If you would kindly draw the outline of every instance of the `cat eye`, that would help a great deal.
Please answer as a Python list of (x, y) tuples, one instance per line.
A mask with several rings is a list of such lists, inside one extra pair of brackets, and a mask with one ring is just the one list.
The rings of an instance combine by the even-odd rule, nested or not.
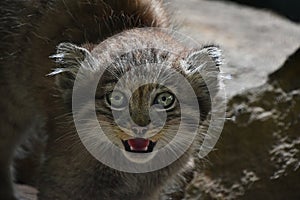
[(127, 99), (126, 97), (122, 92), (118, 91), (114, 91), (110, 93), (106, 96), (108, 104), (110, 105), (112, 109), (120, 109), (124, 108), (127, 104)]
[(168, 92), (164, 92), (162, 93), (157, 95), (154, 101), (154, 105), (155, 104), (161, 105), (165, 110), (171, 109), (173, 106), (175, 102), (175, 96), (172, 94)]

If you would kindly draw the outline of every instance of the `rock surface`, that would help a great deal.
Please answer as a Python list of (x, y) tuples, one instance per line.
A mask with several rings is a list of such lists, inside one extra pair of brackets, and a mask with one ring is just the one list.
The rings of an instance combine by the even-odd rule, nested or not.
[(300, 26), (270, 12), (247, 7), (228, 2), (224, 2), (200, 0), (175, 0), (175, 3), (170, 5), (176, 8), (177, 21), (182, 24), (181, 32), (192, 37), (201, 43), (215, 43), (220, 45), (224, 50), (227, 65), (224, 66), (222, 70), (232, 75), (232, 80), (226, 81), (226, 87), (228, 98), (248, 89), (264, 84), (267, 80), (268, 75), (281, 67), (287, 57), (293, 53), (300, 45)]
[(300, 26), (266, 11), (260, 11), (250, 8), (222, 2), (198, 0), (181, 1), (177, 0), (181, 15), (186, 18), (183, 24), (183, 30), (194, 38), (201, 42), (211, 41), (220, 44), (225, 50), (227, 65), (222, 70), (233, 75), (232, 79), (226, 82), (228, 97), (228, 116), (231, 120), (226, 121), (221, 137), (216, 146), (216, 150), (210, 153), (207, 162), (196, 164), (195, 169), (186, 174), (182, 179), (186, 182), (168, 189), (163, 199), (183, 200), (207, 200), (214, 199), (231, 200), (235, 199), (280, 200), (284, 199), (295, 200), (300, 199), (300, 54)]
[(249, 5), (260, 8), (269, 9), (274, 11), (296, 22), (300, 22), (300, 14), (299, 10), (300, 6), (300, 1), (298, 0), (287, 0), (289, 1), (283, 0), (263, 0), (265, 1), (259, 0), (229, 0), (232, 1), (237, 2), (243, 4)]
[(226, 123), (221, 137), (216, 147), (216, 151), (210, 153), (209, 158), (210, 164), (207, 164), (205, 168), (195, 170), (193, 178), (184, 189), (184, 195), (186, 200), (209, 199), (237, 199), (280, 200), (284, 199), (295, 200), (300, 199), (300, 78), (300, 49), (292, 56), (291, 56), (281, 69), (270, 75), (267, 83), (262, 86), (255, 88), (236, 96), (230, 100), (228, 107), (228, 112), (229, 116), (235, 119)]

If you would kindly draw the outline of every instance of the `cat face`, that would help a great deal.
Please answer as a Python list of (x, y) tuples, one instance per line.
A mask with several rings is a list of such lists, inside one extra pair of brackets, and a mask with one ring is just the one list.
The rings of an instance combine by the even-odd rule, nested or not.
[[(89, 86), (91, 82), (97, 82), (94, 102), (97, 120), (106, 136), (111, 144), (119, 148), (128, 157), (135, 154), (147, 154), (159, 151), (166, 146), (178, 135), (182, 142), (185, 140), (194, 139), (185, 137), (187, 133), (191, 132), (200, 127), (210, 111), (211, 102), (210, 98), (214, 95), (218, 87), (218, 67), (219, 63), (217, 55), (218, 47), (210, 46), (200, 49), (175, 55), (168, 52), (156, 49), (141, 49), (128, 52), (112, 59), (112, 62), (103, 70), (100, 79), (96, 72), (87, 68), (89, 67), (85, 67), (88, 75), (83, 76), (83, 80), (82, 89), (89, 90)], [(74, 67), (74, 63), (81, 63), (81, 67), (87, 65), (82, 65), (81, 60), (86, 59), (89, 66), (98, 69), (102, 66), (93, 66), (98, 62), (91, 62), (93, 59), (88, 50), (69, 44), (64, 43), (59, 48), (58, 56), (63, 52), (64, 58), (69, 57), (69, 60), (59, 60), (56, 55), (56, 60), (64, 66), (53, 72), (59, 75), (57, 81), (58, 86), (61, 90), (66, 103), (71, 102), (72, 96), (73, 84), (77, 71)], [(98, 135), (93, 131), (93, 126), (97, 126), (85, 118), (86, 123), (89, 123), (91, 128), (86, 130), (87, 139), (93, 143), (93, 136)], [(198, 144), (205, 134), (202, 128), (200, 128), (195, 140)], [(188, 83), (190, 85), (196, 98), (196, 105), (192, 103), (192, 96), (185, 84)], [(85, 106), (82, 106), (82, 112), (89, 109)], [(214, 90), (209, 90), (207, 85), (213, 86)], [(208, 79), (204, 80), (203, 74), (207, 75)], [(92, 102), (86, 102), (86, 106), (92, 104)]]

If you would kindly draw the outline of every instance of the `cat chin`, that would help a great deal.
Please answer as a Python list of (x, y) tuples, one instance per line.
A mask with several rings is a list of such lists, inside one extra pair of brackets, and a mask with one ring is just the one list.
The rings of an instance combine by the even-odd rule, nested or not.
[(146, 163), (150, 161), (154, 158), (158, 151), (155, 151), (147, 153), (137, 153), (129, 152), (125, 150), (122, 150), (122, 152), (125, 157), (125, 158), (134, 163), (137, 163), (142, 164)]

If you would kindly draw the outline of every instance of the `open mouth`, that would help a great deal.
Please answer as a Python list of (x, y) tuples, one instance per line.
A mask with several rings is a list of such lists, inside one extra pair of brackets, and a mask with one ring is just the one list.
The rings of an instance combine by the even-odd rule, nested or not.
[(152, 142), (151, 140), (142, 138), (133, 138), (135, 139), (123, 140), (122, 141), (122, 142), (124, 146), (126, 151), (136, 153), (147, 153), (152, 152), (156, 143), (157, 142)]

